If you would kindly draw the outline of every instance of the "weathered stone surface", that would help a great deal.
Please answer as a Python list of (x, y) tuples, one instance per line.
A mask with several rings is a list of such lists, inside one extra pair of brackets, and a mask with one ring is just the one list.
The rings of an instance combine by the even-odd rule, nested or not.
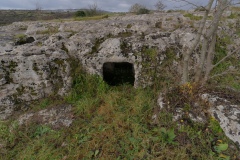
[[(173, 120), (175, 121), (179, 121), (183, 119), (184, 118), (189, 118), (193, 121), (195, 122), (206, 123), (208, 119), (208, 118), (205, 112), (203, 107), (200, 107), (198, 103), (196, 102), (191, 108), (187, 109), (187, 110), (183, 108), (185, 107), (184, 104), (181, 106), (179, 106), (171, 110), (173, 114)], [(158, 98), (157, 102), (159, 107), (159, 111), (165, 108), (166, 110), (170, 109), (170, 105), (169, 107), (170, 102), (167, 102), (166, 104), (165, 96), (167, 96), (161, 93)]]
[(211, 105), (211, 107), (209, 110), (209, 111), (214, 118), (218, 121), (221, 127), (227, 136), (233, 141), (237, 143), (240, 148), (240, 105), (238, 104), (231, 104), (231, 102), (226, 99), (216, 96), (208, 94), (204, 94), (203, 93), (202, 98), (209, 101)]
[[(209, 108), (207, 111), (204, 110), (199, 110), (199, 109), (203, 108), (201, 107), (196, 103), (193, 107), (192, 105), (191, 108), (188, 112), (184, 111), (184, 106), (181, 106), (173, 110), (173, 120), (175, 121), (179, 121), (186, 117), (190, 118), (191, 120), (195, 122), (206, 123), (208, 120), (208, 113), (206, 116), (206, 113), (207, 112), (218, 121), (220, 125), (227, 137), (237, 144), (240, 148), (240, 105), (238, 104), (231, 104), (231, 102), (224, 98), (221, 98), (218, 96), (213, 95), (209, 94), (202, 94), (201, 99), (210, 104)], [(160, 113), (163, 108), (170, 109), (167, 107), (169, 107), (164, 98), (165, 95), (161, 94), (160, 94), (157, 103), (158, 101), (159, 112), (160, 110)], [(158, 121), (157, 120), (157, 114), (156, 114), (152, 117), (154, 122)], [(196, 110), (197, 108), (198, 110), (197, 112)]]
[(25, 46), (18, 47), (9, 54), (0, 54), (1, 59), (0, 80), (0, 104), (1, 110), (0, 115), (5, 117), (6, 112), (2, 111), (5, 108), (10, 108), (16, 104), (25, 101), (29, 102), (30, 101), (42, 98), (54, 92), (54, 90), (61, 95), (70, 87), (71, 83), (70, 70), (70, 66), (67, 61), (69, 57), (65, 52), (61, 50), (49, 51), (48, 47)]
[[(134, 15), (111, 17), (107, 19), (97, 21), (75, 22), (17, 22), (7, 26), (0, 27), (0, 119), (6, 118), (17, 105), (23, 102), (29, 102), (36, 99), (43, 98), (51, 94), (57, 94), (62, 95), (68, 92), (72, 82), (71, 71), (71, 59), (78, 60), (80, 64), (90, 73), (102, 76), (102, 67), (105, 62), (128, 62), (134, 64), (135, 80), (134, 86), (146, 86), (153, 84), (152, 72), (153, 68), (157, 71), (161, 69), (163, 62), (168, 58), (168, 51), (174, 54), (172, 69), (181, 74), (181, 66), (178, 60), (180, 59), (182, 48), (190, 46), (195, 35), (195, 29), (194, 27), (197, 22), (192, 22), (180, 13), (159, 13), (147, 15)], [(35, 41), (29, 41), (33, 42), (19, 45), (14, 45), (14, 37), (19, 34), (24, 34), (28, 37), (33, 37)], [(234, 37), (234, 32), (229, 32), (230, 36)], [(158, 76), (163, 73), (159, 72), (154, 76)], [(157, 52), (151, 52), (152, 48)], [(239, 42), (239, 40), (234, 40), (234, 42)], [(199, 58), (196, 54), (195, 59)], [(235, 35), (235, 39), (238, 39)]]
[(50, 109), (46, 109), (33, 113), (29, 113), (22, 115), (18, 118), (19, 125), (27, 124), (31, 123), (35, 123), (47, 125), (51, 125), (53, 128), (57, 128), (64, 127), (62, 126), (68, 127), (72, 124), (73, 120), (72, 108), (71, 105), (64, 105), (64, 104), (52, 108)]

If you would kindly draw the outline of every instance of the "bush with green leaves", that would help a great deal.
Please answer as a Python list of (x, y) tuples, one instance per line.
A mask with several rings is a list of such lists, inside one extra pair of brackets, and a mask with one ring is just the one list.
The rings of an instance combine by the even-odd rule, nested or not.
[(150, 12), (151, 11), (146, 8), (140, 8), (137, 13), (138, 15), (143, 14), (149, 14)]
[(80, 10), (75, 13), (75, 17), (86, 17), (86, 13), (84, 11)]

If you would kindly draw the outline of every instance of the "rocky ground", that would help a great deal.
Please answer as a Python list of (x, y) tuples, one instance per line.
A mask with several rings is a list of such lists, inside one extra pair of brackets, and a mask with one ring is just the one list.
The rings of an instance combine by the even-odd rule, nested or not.
[[(150, 15), (140, 15), (120, 16), (108, 18), (100, 21), (93, 21), (79, 22), (75, 21), (65, 22), (16, 22), (10, 25), (0, 27), (0, 113), (0, 119), (6, 119), (11, 115), (16, 108), (21, 108), (22, 104), (30, 104), (32, 100), (37, 100), (53, 94), (60, 95), (65, 95), (71, 87), (74, 71), (80, 63), (89, 74), (102, 75), (102, 67), (105, 62), (128, 62), (134, 64), (135, 74), (134, 87), (147, 86), (153, 83), (149, 70), (158, 64), (161, 64), (168, 60), (169, 49), (175, 58), (171, 65), (174, 72), (181, 72), (181, 66), (178, 61), (181, 56), (181, 48), (189, 46), (196, 33), (196, 28), (200, 22), (191, 20), (180, 13), (155, 13)], [(240, 125), (239, 120), (240, 108), (239, 104), (219, 105), (215, 105), (215, 101), (211, 100), (213, 95), (204, 94), (213, 105), (210, 111), (219, 121), (227, 136), (235, 142), (239, 143)], [(219, 29), (219, 32), (224, 31), (233, 38), (234, 43), (229, 46), (229, 48), (240, 45), (240, 40), (235, 29), (238, 21), (233, 19), (225, 22)], [(34, 115), (41, 116), (45, 110), (40, 113), (31, 113), (20, 120), (21, 123)], [(148, 54), (151, 48), (157, 49), (157, 52)], [(58, 117), (54, 110), (50, 110), (45, 112), (51, 112)], [(71, 119), (67, 122), (67, 126), (70, 123)], [(195, 57), (197, 60), (198, 56), (196, 53)], [(226, 108), (231, 108), (226, 112)], [(153, 58), (156, 62), (152, 63)]]

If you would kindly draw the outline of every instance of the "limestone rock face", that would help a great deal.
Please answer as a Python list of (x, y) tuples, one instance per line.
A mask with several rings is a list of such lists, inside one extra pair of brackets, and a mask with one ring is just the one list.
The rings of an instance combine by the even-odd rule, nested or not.
[(34, 44), (30, 44), (15, 46), (11, 52), (1, 52), (0, 57), (1, 61), (0, 62), (0, 118), (3, 119), (7, 118), (16, 107), (18, 103), (28, 102), (42, 98), (47, 96), (55, 92), (62, 96), (68, 90), (71, 84), (70, 70), (70, 66), (68, 61), (69, 57), (66, 52), (60, 49), (49, 46), (38, 46)]
[[(184, 110), (184, 106), (181, 106), (173, 110), (173, 119), (174, 121), (178, 121), (182, 120), (186, 116), (190, 118), (192, 121), (202, 123), (206, 123), (208, 118), (210, 118), (205, 114), (207, 113), (218, 121), (220, 125), (227, 137), (237, 144), (240, 148), (240, 120), (239, 122), (240, 116), (240, 106), (239, 104), (235, 104), (224, 98), (210, 94), (206, 93), (201, 95), (200, 99), (201, 99), (205, 102), (207, 102), (210, 106), (208, 110), (206, 110), (200, 106), (196, 103), (195, 105), (191, 106), (191, 110), (187, 112), (187, 116), (185, 111)], [(169, 107), (164, 98), (165, 95), (161, 94), (160, 95), (158, 99), (158, 104), (160, 113), (162, 109), (170, 109), (167, 107)], [(157, 114), (156, 114), (152, 117), (155, 123), (157, 120)]]
[[(6, 107), (13, 106), (18, 103), (25, 101), (29, 102), (30, 101), (42, 98), (56, 91), (60, 95), (64, 94), (64, 90), (70, 87), (71, 76), (69, 75), (70, 71), (70, 67), (67, 61), (68, 57), (65, 52), (61, 51), (56, 51), (49, 53), (47, 49), (42, 48), (42, 49), (34, 46), (30, 47), (22, 47), (17, 49), (19, 50), (14, 50), (11, 54), (7, 54), (1, 55), (1, 71), (0, 100), (0, 104), (1, 108)], [(5, 115), (4, 111), (1, 115)]]
[(71, 113), (72, 109), (73, 108), (69, 105), (63, 105), (65, 104), (58, 106), (56, 106), (50, 109), (46, 109), (36, 112), (28, 113), (21, 115), (18, 119), (18, 124), (20, 125), (29, 124), (30, 122), (33, 123), (33, 122), (39, 124), (50, 125), (54, 128), (68, 127), (72, 124), (74, 115)]
[(218, 121), (221, 127), (227, 136), (233, 141), (237, 143), (240, 148), (240, 105), (238, 104), (231, 104), (231, 102), (223, 98), (220, 98), (220, 97), (208, 94), (204, 94), (202, 95), (203, 99), (210, 101), (211, 107), (209, 110), (209, 111), (214, 118)]
[[(80, 22), (76, 21), (64, 22), (16, 22), (10, 25), (0, 27), (0, 119), (6, 119), (18, 105), (30, 102), (47, 96), (51, 94), (57, 94), (62, 95), (67, 93), (72, 83), (72, 76), (71, 59), (77, 61), (90, 73), (102, 76), (103, 72), (103, 64), (106, 62), (128, 62), (133, 64), (134, 68), (135, 80), (134, 85), (135, 87), (153, 84), (152, 74), (153, 69), (160, 72), (154, 73), (157, 76), (162, 75), (161, 71), (162, 65), (165, 60), (174, 60), (171, 67), (178, 73), (181, 73), (181, 68), (178, 61), (181, 56), (181, 49), (190, 45), (195, 35), (195, 28), (191, 27), (192, 23), (190, 20), (179, 13), (159, 13), (147, 15), (133, 15), (112, 17), (103, 20)], [(20, 43), (15, 43), (22, 38), (25, 40)], [(16, 37), (20, 38), (16, 40)]]

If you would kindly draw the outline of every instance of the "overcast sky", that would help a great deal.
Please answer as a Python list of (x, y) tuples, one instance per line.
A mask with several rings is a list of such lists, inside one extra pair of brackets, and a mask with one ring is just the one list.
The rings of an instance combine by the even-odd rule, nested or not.
[[(110, 11), (120, 12), (129, 10), (130, 6), (136, 3), (142, 4), (151, 9), (154, 9), (154, 4), (159, 0), (0, 0), (0, 9), (36, 9), (36, 4), (38, 3), (41, 7), (43, 9), (73, 9), (84, 8), (88, 8), (88, 6), (96, 2), (97, 3), (99, 8), (103, 10)], [(168, 9), (173, 9), (176, 7), (182, 6), (185, 4), (183, 3), (177, 3), (172, 0), (163, 0)], [(204, 5), (206, 4), (208, 0), (188, 0), (198, 4)], [(189, 5), (188, 8), (190, 7)]]

